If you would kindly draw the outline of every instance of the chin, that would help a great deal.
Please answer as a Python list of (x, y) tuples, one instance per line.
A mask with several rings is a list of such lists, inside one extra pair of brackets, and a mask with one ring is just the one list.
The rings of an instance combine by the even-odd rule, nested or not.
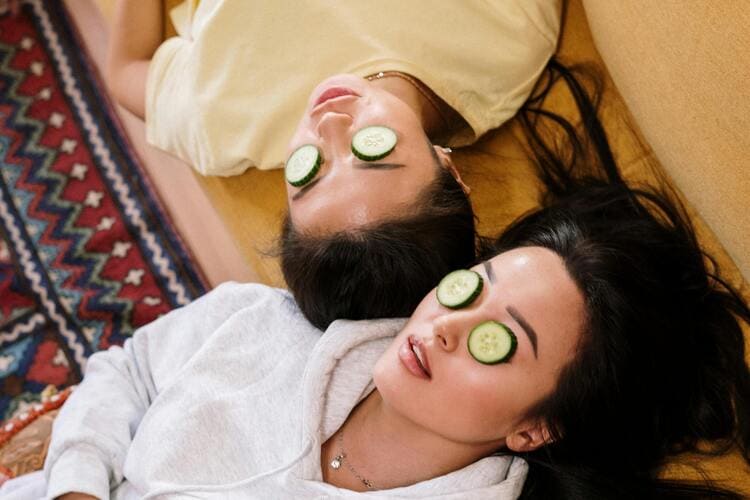
[(386, 379), (385, 375), (386, 371), (384, 367), (385, 361), (385, 356), (390, 350), (389, 348), (384, 355), (380, 357), (374, 366), (372, 374), (373, 382), (376, 388), (380, 390), (381, 383)]
[[(396, 355), (389, 348), (374, 365), (372, 374), (373, 380), (373, 384), (380, 394), (384, 402), (392, 401), (396, 397), (403, 394), (403, 380), (400, 376), (399, 367), (394, 364), (398, 362)], [(389, 363), (388, 354), (392, 355)]]
[(326, 86), (332, 84), (343, 84), (348, 82), (350, 83), (361, 84), (365, 82), (365, 79), (356, 75), (347, 73), (343, 73), (330, 76), (323, 80), (318, 86), (319, 88), (325, 85)]

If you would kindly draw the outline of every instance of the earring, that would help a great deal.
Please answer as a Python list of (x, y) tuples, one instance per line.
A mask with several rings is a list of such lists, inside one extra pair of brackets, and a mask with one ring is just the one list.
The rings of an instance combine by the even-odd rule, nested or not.
[[(467, 196), (470, 194), (471, 190), (469, 186), (464, 183), (456, 167), (453, 163), (452, 160), (448, 160), (447, 164), (445, 166), (451, 173), (461, 187), (464, 192)], [(451, 149), (449, 148), (442, 148), (445, 149)]]
[(441, 147), (442, 151), (446, 154), (451, 154), (453, 152), (452, 148), (448, 147)]

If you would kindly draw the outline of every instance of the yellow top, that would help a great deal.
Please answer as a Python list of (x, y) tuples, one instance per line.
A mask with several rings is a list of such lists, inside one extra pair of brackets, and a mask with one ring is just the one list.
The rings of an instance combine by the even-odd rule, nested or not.
[(339, 72), (365, 76), (382, 71), (402, 71), (418, 78), (461, 114), (471, 128), (457, 133), (448, 144), (452, 146), (466, 145), (511, 117), (523, 103), (556, 46), (560, 22), (559, 0), (388, 0), (344, 2), (333, 0), (295, 2), (236, 0), (191, 0), (177, 7), (171, 14), (180, 36), (166, 40), (155, 53), (147, 81), (146, 116), (148, 142), (179, 157), (205, 175), (235, 175), (253, 166), (264, 170), (283, 166), (285, 149), (313, 88), (322, 80)]

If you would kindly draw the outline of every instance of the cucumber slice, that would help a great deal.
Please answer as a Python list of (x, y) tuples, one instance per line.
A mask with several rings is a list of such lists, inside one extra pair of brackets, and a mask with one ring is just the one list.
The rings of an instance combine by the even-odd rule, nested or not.
[(515, 351), (517, 346), (517, 339), (514, 333), (504, 324), (490, 320), (480, 324), (473, 329), (469, 335), (467, 343), (470, 354), (479, 362), (485, 364), (496, 364), (506, 362), (511, 358)]
[(285, 165), (285, 176), (288, 183), (296, 187), (300, 187), (311, 181), (315, 176), (319, 170), (322, 161), (322, 157), (317, 147), (311, 144), (300, 146), (291, 154)]
[(483, 286), (483, 278), (477, 273), (470, 270), (458, 270), (450, 273), (441, 280), (436, 291), (438, 302), (444, 306), (453, 309), (457, 309), (465, 307), (472, 303), (481, 293)]
[(396, 133), (390, 128), (383, 126), (368, 126), (356, 132), (352, 139), (352, 151), (355, 156), (364, 161), (373, 161), (381, 159), (387, 156), (395, 148), (397, 141)]

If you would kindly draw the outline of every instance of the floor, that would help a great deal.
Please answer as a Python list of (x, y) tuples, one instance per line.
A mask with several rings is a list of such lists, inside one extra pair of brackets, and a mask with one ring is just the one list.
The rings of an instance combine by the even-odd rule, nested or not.
[[(142, 121), (118, 106), (118, 113), (131, 141), (174, 224), (202, 270), (211, 288), (225, 281), (259, 281), (240, 253), (231, 235), (211, 205), (188, 165), (173, 157), (148, 145), (145, 140), (145, 129)], [(109, 27), (108, 22), (112, 15), (112, 0), (65, 0), (66, 5), (97, 67), (102, 69), (107, 47)]]

